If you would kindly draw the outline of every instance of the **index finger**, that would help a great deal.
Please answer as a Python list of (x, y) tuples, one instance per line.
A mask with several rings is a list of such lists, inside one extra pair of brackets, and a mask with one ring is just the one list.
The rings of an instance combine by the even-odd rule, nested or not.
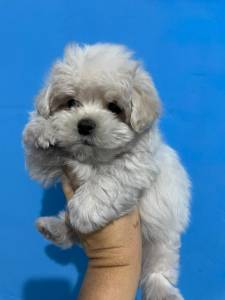
[(61, 179), (63, 191), (65, 195), (67, 200), (69, 201), (73, 196), (74, 192), (74, 190), (70, 181), (66, 175), (63, 175)]

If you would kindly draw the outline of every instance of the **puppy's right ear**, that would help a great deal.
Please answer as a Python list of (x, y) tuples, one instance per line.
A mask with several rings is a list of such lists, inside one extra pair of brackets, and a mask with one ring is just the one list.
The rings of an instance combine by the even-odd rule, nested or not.
[(47, 119), (50, 113), (50, 86), (43, 88), (38, 95), (36, 99), (36, 108), (37, 112), (43, 117)]

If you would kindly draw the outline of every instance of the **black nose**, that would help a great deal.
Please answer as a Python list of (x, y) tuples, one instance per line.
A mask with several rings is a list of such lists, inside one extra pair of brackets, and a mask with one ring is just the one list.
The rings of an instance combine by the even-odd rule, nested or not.
[(78, 130), (79, 134), (84, 135), (88, 135), (92, 133), (96, 126), (95, 122), (93, 120), (89, 119), (83, 119), (78, 122)]

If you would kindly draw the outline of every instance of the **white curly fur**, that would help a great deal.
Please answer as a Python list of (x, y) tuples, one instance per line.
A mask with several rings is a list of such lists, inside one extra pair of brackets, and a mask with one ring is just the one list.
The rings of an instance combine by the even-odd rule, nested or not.
[[(159, 132), (156, 120), (160, 112), (160, 101), (151, 78), (128, 49), (120, 45), (102, 44), (80, 46), (75, 44), (67, 47), (64, 58), (55, 63), (46, 85), (37, 98), (36, 107), (24, 132), (24, 141), (28, 168), (34, 178), (46, 184), (56, 181), (62, 174), (62, 167), (68, 164), (76, 175), (79, 186), (68, 206), (71, 225), (77, 230), (83, 233), (91, 232), (100, 228), (138, 206), (141, 218), (143, 238), (143, 263), (141, 283), (145, 300), (178, 300), (183, 299), (175, 285), (177, 281), (179, 260), (180, 236), (188, 224), (189, 214), (189, 191), (190, 183), (175, 151), (163, 142)], [(69, 235), (62, 218), (49, 217), (38, 220), (40, 232), (62, 246), (71, 245), (71, 235)], [(87, 118), (97, 125), (90, 135), (79, 135), (78, 126), (79, 121)], [(114, 102), (121, 108), (117, 114), (110, 111), (108, 104)], [(73, 107), (68, 107), (69, 99), (77, 99)]]

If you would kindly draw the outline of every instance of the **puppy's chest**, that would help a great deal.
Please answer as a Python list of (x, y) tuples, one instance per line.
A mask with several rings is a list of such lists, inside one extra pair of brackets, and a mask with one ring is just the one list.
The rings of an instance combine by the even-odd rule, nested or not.
[(73, 160), (69, 160), (69, 165), (72, 171), (75, 175), (77, 185), (79, 186), (91, 180), (91, 179), (96, 177), (98, 173), (97, 169), (90, 165), (81, 163), (77, 161)]
[(116, 181), (121, 183), (122, 185), (127, 186), (131, 185), (132, 186), (136, 184), (140, 186), (145, 187), (149, 186), (152, 179), (152, 175), (151, 169), (146, 162), (141, 161), (137, 162), (138, 161), (128, 160), (118, 160), (108, 164), (97, 165), (91, 165), (82, 163), (74, 160), (69, 162), (70, 167), (72, 168), (73, 172), (76, 177), (78, 187), (79, 186), (87, 182), (97, 183), (102, 184), (107, 178), (107, 181)]

